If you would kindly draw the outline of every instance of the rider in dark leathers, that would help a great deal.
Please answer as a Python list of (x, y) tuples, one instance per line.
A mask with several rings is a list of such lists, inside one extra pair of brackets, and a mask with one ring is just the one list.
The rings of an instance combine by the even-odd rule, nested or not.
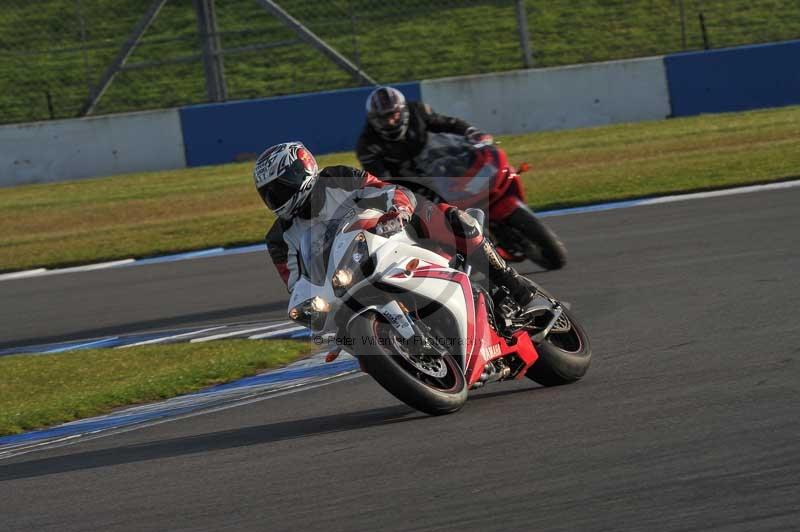
[(367, 100), (367, 122), (358, 140), (356, 154), (363, 168), (370, 173), (382, 179), (393, 177), (418, 177), (419, 173), (414, 164), (414, 160), (427, 144), (428, 132), (437, 133), (447, 133), (466, 136), (471, 142), (491, 142), (491, 136), (480, 131), (463, 120), (434, 113), (430, 106), (419, 102), (407, 102), (401, 92), (391, 87), (379, 87), (372, 92)]

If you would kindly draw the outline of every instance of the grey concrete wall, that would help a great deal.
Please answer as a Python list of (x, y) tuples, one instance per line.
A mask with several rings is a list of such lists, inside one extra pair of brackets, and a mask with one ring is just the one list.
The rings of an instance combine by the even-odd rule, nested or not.
[(515, 134), (535, 131), (574, 128), (626, 122), (661, 119), (670, 115), (670, 101), (663, 57), (649, 58), (541, 69), (423, 81), (421, 85), (423, 100), (440, 113), (461, 117), (490, 132), (497, 134)]
[(0, 126), (0, 186), (48, 182), (144, 171), (181, 168), (186, 166), (179, 113), (177, 109), (113, 115), (87, 118)]

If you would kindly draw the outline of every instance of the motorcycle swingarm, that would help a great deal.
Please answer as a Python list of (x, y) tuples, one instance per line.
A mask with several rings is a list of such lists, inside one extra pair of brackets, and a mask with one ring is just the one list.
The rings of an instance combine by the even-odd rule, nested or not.
[(531, 335), (533, 342), (541, 342), (548, 335), (564, 312), (563, 306), (557, 301), (551, 299), (540, 292), (537, 292), (533, 300), (525, 308), (525, 312), (524, 319), (514, 319), (511, 321), (512, 325), (521, 328), (530, 327), (532, 322), (536, 321), (549, 315), (549, 318), (543, 323), (538, 323), (534, 328), (538, 331)]
[(530, 336), (534, 342), (541, 342), (548, 335), (564, 312), (564, 309), (560, 303), (549, 298), (540, 292), (538, 292), (531, 303), (526, 308), (527, 313), (537, 313), (541, 312), (551, 314), (550, 318), (541, 330)]

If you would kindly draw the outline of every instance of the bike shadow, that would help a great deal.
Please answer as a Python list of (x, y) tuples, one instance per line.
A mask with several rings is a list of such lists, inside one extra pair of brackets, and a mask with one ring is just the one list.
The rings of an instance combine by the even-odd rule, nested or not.
[(354, 412), (287, 421), (252, 427), (216, 432), (133, 445), (129, 445), (14, 463), (0, 466), (0, 482), (68, 472), (95, 469), (104, 467), (194, 454), (283, 441), (313, 436), (412, 421), (426, 416), (404, 405), (399, 405)]
[[(353, 412), (279, 422), (263, 425), (176, 438), (139, 444), (121, 446), (0, 465), (0, 482), (44, 476), (61, 473), (87, 470), (164, 458), (176, 457), (303, 438), (307, 437), (415, 421), (431, 417), (404, 405), (396, 405)], [(537, 393), (547, 389), (532, 383), (522, 387), (488, 392), (484, 391), (471, 395), (466, 406), (467, 411), (471, 402), (524, 393)]]
[(547, 388), (537, 384), (530, 382), (526, 382), (518, 387), (501, 389), (496, 391), (481, 391), (477, 393), (472, 392), (468, 400), (467, 405), (471, 402), (519, 394), (540, 393), (545, 392)]

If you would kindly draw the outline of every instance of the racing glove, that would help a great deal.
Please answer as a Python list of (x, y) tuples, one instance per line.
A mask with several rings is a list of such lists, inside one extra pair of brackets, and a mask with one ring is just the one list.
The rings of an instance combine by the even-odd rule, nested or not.
[(493, 144), (493, 137), (489, 134), (481, 131), (474, 127), (470, 127), (465, 131), (465, 136), (468, 141), (473, 144)]
[(380, 217), (375, 227), (375, 233), (381, 236), (387, 237), (402, 230), (405, 225), (411, 220), (411, 212), (406, 206), (397, 206), (392, 208)]

